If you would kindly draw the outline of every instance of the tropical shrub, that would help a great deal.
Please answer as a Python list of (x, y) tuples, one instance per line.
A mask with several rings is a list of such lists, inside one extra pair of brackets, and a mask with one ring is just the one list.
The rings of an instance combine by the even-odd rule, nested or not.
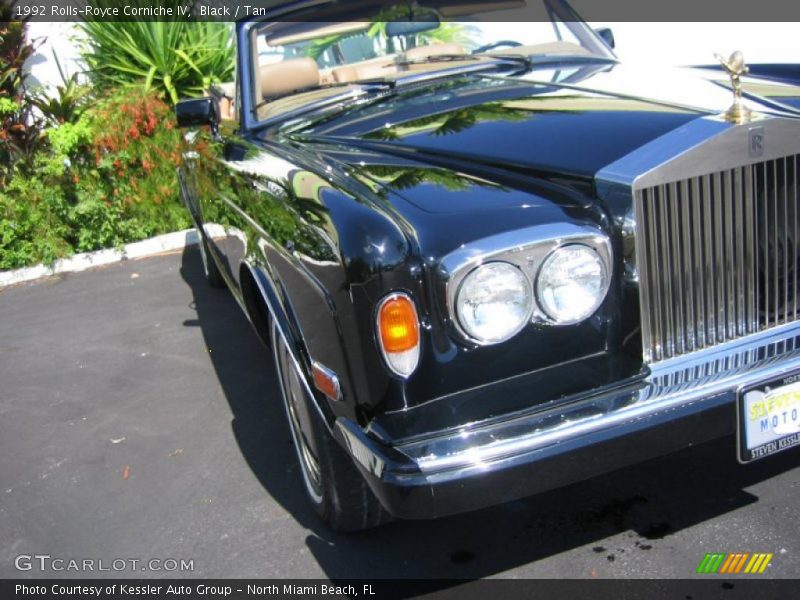
[[(230, 25), (225, 23), (188, 21), (184, 18), (174, 21), (127, 21), (123, 22), (89, 21), (80, 24), (85, 36), (82, 54), (93, 82), (102, 89), (143, 83), (147, 91), (152, 89), (161, 93), (173, 104), (183, 97), (199, 96), (213, 83), (225, 82), (233, 78), (234, 62), (234, 49)], [(178, 0), (171, 0), (164, 5), (183, 4)], [(94, 0), (95, 4), (108, 3), (112, 0)]]
[(33, 90), (27, 94), (29, 102), (38, 109), (49, 125), (56, 126), (65, 123), (73, 123), (77, 121), (87, 107), (92, 97), (91, 88), (79, 82), (79, 73), (73, 73), (70, 77), (66, 75), (54, 51), (53, 58), (58, 70), (62, 84), (55, 87), (55, 93), (49, 93), (45, 90)]
[(19, 267), (41, 262), (50, 263), (59, 257), (68, 255), (71, 251), (71, 245), (67, 242), (68, 230), (65, 217), (68, 209), (66, 194), (59, 187), (47, 184), (39, 178), (28, 178), (18, 175), (13, 177), (5, 189), (0, 189), (0, 270)]
[[(45, 148), (36, 155), (33, 165), (28, 169), (17, 168), (5, 188), (0, 188), (0, 270), (15, 268), (41, 262), (48, 263), (72, 253), (116, 246), (162, 233), (187, 228), (192, 224), (180, 201), (175, 170), (181, 159), (185, 142), (175, 126), (171, 107), (153, 91), (148, 92), (130, 86), (123, 91), (109, 94), (90, 106), (74, 121), (47, 128)], [(201, 139), (192, 149), (208, 156), (210, 149)]]
[[(48, 263), (76, 252), (111, 247), (191, 226), (189, 215), (180, 203), (176, 173), (186, 144), (175, 126), (171, 105), (180, 97), (199, 94), (212, 83), (233, 78), (233, 49), (228, 24), (179, 22), (83, 23), (86, 38), (84, 54), (93, 86), (80, 85), (77, 75), (65, 76), (53, 95), (24, 88), (22, 65), (37, 47), (25, 39), (25, 23), (7, 20), (7, 4), (0, 4), (0, 271), (42, 262)], [(204, 137), (192, 147), (202, 155), (210, 152)]]
[[(181, 204), (178, 191), (176, 172), (182, 158), (183, 138), (174, 125), (174, 116), (170, 107), (153, 93), (132, 90), (110, 97), (88, 116), (93, 132), (90, 148), (94, 168), (91, 172), (94, 186), (107, 191), (115, 203), (123, 205), (125, 217), (137, 222), (138, 235), (142, 237), (188, 227), (190, 223), (188, 214)], [(131, 234), (122, 234), (122, 238), (129, 238)]]

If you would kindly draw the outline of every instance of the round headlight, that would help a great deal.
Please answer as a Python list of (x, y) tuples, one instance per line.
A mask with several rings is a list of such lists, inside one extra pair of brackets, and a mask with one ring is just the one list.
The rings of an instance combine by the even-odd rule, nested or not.
[(592, 315), (601, 304), (607, 292), (609, 281), (606, 265), (598, 253), (591, 247), (581, 244), (573, 244), (557, 248), (548, 256), (541, 266), (536, 283), (536, 293), (539, 306), (550, 319), (559, 324), (567, 324), (576, 323)]
[(499, 343), (508, 339), (520, 331), (529, 320), (532, 312), (533, 302), (531, 286), (526, 275), (518, 268), (506, 262), (490, 262), (476, 268), (465, 277), (461, 284), (456, 297), (456, 315), (460, 325), (467, 334), (479, 342), (485, 344)]

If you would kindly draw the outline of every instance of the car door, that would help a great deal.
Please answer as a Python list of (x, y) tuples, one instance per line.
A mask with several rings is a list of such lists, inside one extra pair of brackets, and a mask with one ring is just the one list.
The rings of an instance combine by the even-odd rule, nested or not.
[(197, 228), (204, 238), (210, 259), (214, 260), (229, 286), (236, 290), (239, 284), (239, 267), (246, 251), (247, 243), (245, 231), (246, 221), (237, 209), (236, 198), (250, 187), (243, 181), (241, 165), (246, 159), (248, 144), (239, 136), (237, 116), (229, 104), (225, 106), (223, 99), (217, 131), (193, 130), (186, 134), (187, 148), (183, 155), (184, 161), (178, 172), (179, 180), (185, 201)]

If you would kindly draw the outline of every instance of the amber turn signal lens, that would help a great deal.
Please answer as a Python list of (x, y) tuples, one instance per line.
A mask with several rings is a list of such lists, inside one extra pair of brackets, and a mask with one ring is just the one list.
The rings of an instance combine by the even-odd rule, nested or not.
[(315, 361), (312, 365), (312, 369), (313, 379), (315, 387), (331, 400), (337, 401), (341, 399), (341, 394), (339, 382), (334, 372)]
[(419, 328), (416, 311), (413, 302), (407, 297), (403, 295), (397, 295), (385, 300), (380, 309), (378, 321), (382, 348), (385, 353), (397, 353), (406, 352), (417, 347), (419, 343)]

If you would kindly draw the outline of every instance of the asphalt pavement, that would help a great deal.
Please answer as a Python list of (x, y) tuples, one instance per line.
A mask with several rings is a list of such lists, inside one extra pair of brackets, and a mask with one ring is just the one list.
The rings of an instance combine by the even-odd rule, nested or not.
[[(538, 496), (469, 514), (428, 522), (399, 522), (357, 535), (330, 533), (307, 506), (270, 358), (229, 293), (205, 284), (196, 247), (180, 252), (91, 270), (0, 290), (0, 578), (103, 576), (171, 577), (448, 578), (519, 577), (691, 578), (706, 552), (767, 552), (775, 554), (763, 577), (800, 577), (799, 452), (794, 450), (745, 467), (736, 463), (734, 439), (724, 439)], [(49, 555), (51, 560), (126, 560), (124, 570), (90, 573), (24, 567), (28, 556)], [(191, 562), (191, 570), (166, 572), (171, 560)]]

